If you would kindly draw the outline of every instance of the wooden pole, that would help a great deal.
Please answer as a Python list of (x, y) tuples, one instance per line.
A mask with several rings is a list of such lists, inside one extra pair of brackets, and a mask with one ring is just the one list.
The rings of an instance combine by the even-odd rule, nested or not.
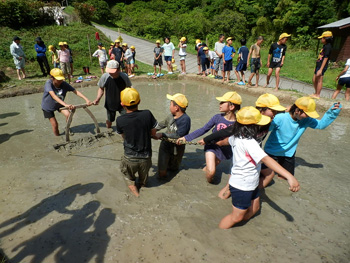
[(92, 61), (91, 48), (88, 34), (87, 37), (89, 50), (90, 64), (91, 67)]
[[(75, 109), (81, 108), (85, 108), (90, 106), (86, 104), (80, 104), (78, 105), (74, 105)], [(67, 107), (63, 107), (58, 110), (69, 110), (69, 108)]]

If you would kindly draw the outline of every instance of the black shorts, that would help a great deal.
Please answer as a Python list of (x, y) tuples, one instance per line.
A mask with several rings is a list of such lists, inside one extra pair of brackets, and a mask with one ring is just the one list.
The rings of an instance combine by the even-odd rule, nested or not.
[(54, 111), (48, 111), (42, 110), (44, 115), (44, 118), (48, 118), (49, 119), (53, 117), (55, 117)]
[(210, 65), (210, 62), (208, 58), (201, 58), (201, 62), (202, 70), (203, 72), (207, 70), (205, 69), (209, 69)]
[(345, 84), (346, 88), (350, 88), (350, 77), (346, 77), (344, 78), (339, 78), (338, 85), (343, 86), (344, 86)]
[(231, 71), (232, 69), (232, 59), (230, 60), (225, 61), (224, 67), (224, 71)]
[[(326, 66), (322, 71), (322, 76), (324, 76), (325, 71), (326, 73), (327, 68)], [(314, 74), (318, 73), (316, 72), (321, 68), (317, 67), (316, 66), (314, 73)]]
[(162, 57), (157, 58), (159, 59), (154, 59), (154, 64), (152, 65), (157, 66), (157, 65), (162, 66), (163, 64), (163, 62)]
[[(107, 120), (111, 122), (114, 122), (116, 118), (116, 111), (111, 111), (113, 110), (106, 109), (107, 113)], [(118, 111), (121, 114), (119, 115), (123, 115), (125, 112), (124, 108)]]
[[(268, 154), (270, 157), (280, 164), (280, 165), (294, 176), (295, 168), (295, 153), (292, 157), (278, 156), (273, 156), (275, 155)], [(262, 170), (268, 168), (265, 164), (262, 164), (261, 169)]]
[(271, 60), (269, 68), (281, 68), (282, 66), (281, 67), (281, 62), (272, 62)]

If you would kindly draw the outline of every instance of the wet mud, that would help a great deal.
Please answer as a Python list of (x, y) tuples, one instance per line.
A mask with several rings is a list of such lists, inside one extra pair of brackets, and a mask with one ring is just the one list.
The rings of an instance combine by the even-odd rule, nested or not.
[[(217, 197), (218, 192), (227, 182), (230, 170), (230, 161), (219, 164), (214, 184), (207, 184), (202, 169), (205, 163), (203, 147), (196, 145), (187, 145), (180, 172), (169, 174), (165, 181), (156, 178), (159, 141), (153, 141), (153, 162), (147, 187), (141, 189), (139, 198), (130, 195), (119, 169), (123, 148), (121, 137), (104, 128), (106, 113), (102, 103), (89, 108), (99, 122), (102, 134), (97, 134), (91, 119), (82, 109), (75, 113), (71, 128), (74, 133), (69, 144), (65, 142), (64, 130), (65, 124), (63, 116), (56, 113), (62, 135), (57, 138), (53, 136), (50, 124), (43, 116), (40, 105), (42, 94), (22, 96), (2, 99), (0, 107), (0, 157), (1, 173), (0, 196), (0, 247), (12, 262), (229, 262), (347, 262), (350, 257), (349, 243), (350, 215), (350, 204), (348, 159), (350, 146), (350, 120), (343, 112), (334, 123), (325, 130), (307, 130), (301, 139), (296, 155), (296, 176), (302, 186), (299, 193), (290, 193), (286, 181), (276, 178), (262, 195), (261, 211), (251, 220), (226, 231), (218, 229), (220, 219), (232, 211), (231, 200), (222, 200)], [(259, 95), (253, 91), (213, 84), (205, 81), (152, 81), (134, 80), (133, 85), (141, 94), (140, 109), (150, 109), (159, 122), (169, 114), (169, 103), (165, 94), (185, 93), (189, 101), (188, 114), (192, 120), (192, 131), (203, 126), (219, 110), (219, 103), (215, 98), (233, 88), (243, 97), (243, 106), (253, 105)], [(291, 105), (295, 98), (289, 92), (279, 92), (283, 106)], [(90, 86), (79, 90), (92, 100), (96, 97), (97, 87)], [(70, 93), (65, 100), (78, 105), (84, 101)], [(318, 108), (321, 117), (328, 105)]]

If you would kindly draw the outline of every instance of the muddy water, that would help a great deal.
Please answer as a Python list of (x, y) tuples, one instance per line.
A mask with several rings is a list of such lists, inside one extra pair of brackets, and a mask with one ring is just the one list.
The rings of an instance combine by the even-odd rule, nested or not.
[[(199, 146), (188, 145), (180, 172), (166, 181), (158, 181), (155, 177), (159, 142), (153, 141), (153, 160), (148, 187), (141, 190), (141, 198), (135, 198), (129, 195), (119, 171), (119, 162), (123, 149), (116, 136), (102, 140), (98, 143), (72, 150), (70, 154), (64, 151), (58, 152), (53, 149), (53, 144), (62, 143), (64, 138), (54, 138), (48, 121), (43, 118), (40, 106), (41, 94), (37, 94), (0, 100), (0, 156), (1, 174), (0, 197), (0, 246), (13, 262), (64, 262), (170, 262), (349, 262), (349, 203), (350, 205), (348, 160), (350, 145), (350, 121), (340, 116), (327, 130), (308, 130), (303, 136), (298, 147), (296, 175), (301, 184), (301, 192), (291, 194), (285, 181), (276, 179), (274, 184), (266, 189), (266, 195), (263, 199), (261, 212), (250, 221), (227, 231), (219, 230), (217, 226), (221, 218), (231, 211), (231, 200), (220, 200), (216, 195), (227, 181), (230, 165), (228, 161), (219, 166), (215, 185), (208, 185), (201, 170), (204, 165), (203, 149)], [(223, 95), (228, 90), (221, 86), (213, 86), (200, 82), (145, 82), (135, 81), (134, 85), (141, 93), (141, 109), (150, 109), (159, 121), (168, 114), (167, 93), (173, 94), (179, 92), (186, 94), (189, 100), (188, 113), (192, 120), (192, 130), (200, 127), (218, 112), (218, 102), (214, 97)], [(76, 134), (71, 138), (76, 140), (94, 134), (94, 127), (91, 120), (83, 110), (78, 110), (73, 121), (72, 131)], [(105, 111), (102, 105), (90, 108), (104, 132)], [(95, 99), (97, 87), (91, 87), (80, 90), (91, 99)], [(244, 106), (254, 104), (256, 97), (241, 93)], [(71, 93), (65, 100), (76, 104), (83, 102)], [(62, 116), (58, 116), (61, 132), (65, 124)]]

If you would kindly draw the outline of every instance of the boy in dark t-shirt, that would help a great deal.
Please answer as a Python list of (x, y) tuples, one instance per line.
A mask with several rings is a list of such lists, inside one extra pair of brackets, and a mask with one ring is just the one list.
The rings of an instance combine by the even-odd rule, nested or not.
[[(177, 139), (186, 135), (190, 132), (191, 120), (189, 116), (185, 113), (188, 103), (187, 98), (182, 93), (178, 93), (172, 96), (167, 93), (167, 97), (170, 101), (170, 107), (169, 107), (171, 114), (168, 115), (166, 119), (161, 122), (157, 125), (157, 130), (167, 128), (166, 133), (157, 133), (155, 137), (156, 139), (165, 138)], [(167, 176), (167, 170), (176, 171), (179, 169), (185, 149), (185, 145), (177, 145), (173, 143), (166, 141), (162, 141), (159, 148), (158, 163), (158, 174), (159, 178), (163, 178)]]
[(322, 40), (323, 47), (320, 52), (317, 60), (314, 74), (313, 79), (313, 83), (315, 91), (315, 93), (311, 95), (311, 97), (320, 98), (320, 94), (322, 89), (323, 83), (323, 77), (328, 67), (329, 60), (331, 53), (332, 48), (331, 44), (333, 37), (333, 36), (331, 31), (326, 31), (319, 37), (318, 38)]
[(101, 98), (106, 91), (105, 102), (104, 108), (105, 107), (107, 111), (107, 117), (106, 124), (107, 128), (110, 128), (116, 117), (117, 110), (120, 114), (124, 113), (123, 107), (121, 105), (120, 96), (120, 92), (126, 87), (131, 87), (132, 85), (130, 80), (127, 75), (127, 74), (120, 72), (120, 68), (118, 62), (114, 60), (109, 60), (106, 67), (106, 72), (101, 77), (98, 83), (99, 88), (97, 94), (97, 96), (93, 103), (94, 105), (98, 105)]
[[(161, 68), (163, 64), (162, 55), (164, 51), (164, 48), (160, 46), (160, 40), (157, 40), (156, 43), (156, 47), (154, 49), (154, 75), (157, 75), (158, 77), (161, 76)], [(159, 71), (158, 76), (156, 73), (156, 68), (157, 64), (159, 67)]]
[[(245, 85), (245, 76), (244, 71), (246, 71), (247, 67), (248, 57), (249, 53), (249, 49), (245, 46), (246, 42), (246, 39), (241, 39), (240, 42), (242, 46), (239, 48), (238, 53), (239, 54), (238, 59), (238, 64), (235, 70), (236, 78), (237, 76), (237, 82), (235, 82), (239, 85)], [(242, 78), (242, 82), (239, 73), (240, 71)]]
[(114, 60), (118, 62), (122, 69), (124, 69), (124, 63), (123, 65), (124, 56), (124, 52), (121, 46), (120, 45), (120, 41), (121, 40), (117, 39), (115, 41), (115, 47), (113, 48), (111, 53), (114, 55)]
[[(148, 173), (152, 163), (151, 159), (152, 153), (151, 137), (155, 137), (156, 131), (157, 121), (149, 110), (138, 110), (138, 105), (140, 102), (140, 96), (136, 89), (132, 88), (125, 88), (121, 93), (121, 102), (126, 111), (126, 113), (117, 118), (117, 133), (122, 135), (124, 139), (124, 155), (122, 158), (120, 165), (121, 172), (122, 172), (130, 190), (135, 196), (139, 197), (139, 189), (146, 184), (148, 177)], [(135, 173), (138, 173), (138, 182), (136, 182)]]
[[(65, 77), (61, 69), (55, 68), (50, 71), (50, 79), (45, 82), (44, 92), (41, 105), (45, 118), (48, 118), (52, 126), (53, 131), (55, 136), (59, 136), (58, 124), (54, 112), (59, 111), (65, 116), (67, 121), (69, 115), (69, 111), (74, 109), (74, 105), (68, 104), (64, 102), (65, 97), (67, 92), (72, 92), (86, 101), (87, 105), (91, 105), (91, 103), (83, 94), (76, 90), (70, 85), (64, 81)], [(62, 107), (68, 107), (69, 110), (58, 110)]]
[(279, 38), (279, 41), (271, 45), (269, 52), (267, 64), (268, 70), (267, 78), (267, 82), (265, 86), (264, 85), (265, 89), (268, 85), (273, 71), (273, 69), (275, 69), (276, 83), (275, 91), (278, 91), (279, 87), (279, 81), (280, 79), (279, 74), (280, 70), (284, 63), (285, 55), (287, 47), (286, 45), (285, 45), (288, 39), (291, 35), (286, 33), (282, 33)]

